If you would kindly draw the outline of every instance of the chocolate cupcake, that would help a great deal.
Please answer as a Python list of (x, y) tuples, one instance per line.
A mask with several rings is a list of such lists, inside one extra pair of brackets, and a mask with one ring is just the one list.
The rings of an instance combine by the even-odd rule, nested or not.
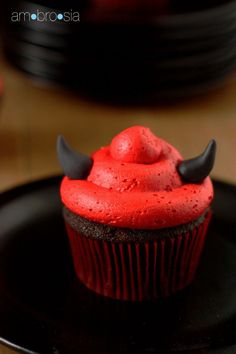
[(142, 300), (168, 296), (184, 288), (193, 281), (203, 247), (207, 229), (211, 215), (210, 207), (213, 197), (212, 184), (208, 176), (214, 163), (216, 144), (213, 139), (201, 155), (193, 159), (185, 161), (174, 147), (156, 136), (147, 128), (140, 126), (134, 126), (123, 131), (112, 140), (111, 144), (96, 151), (91, 158), (71, 150), (63, 138), (59, 137), (57, 146), (59, 159), (65, 173), (61, 186), (61, 196), (66, 227), (70, 242), (76, 275), (88, 288), (102, 295), (123, 300)]

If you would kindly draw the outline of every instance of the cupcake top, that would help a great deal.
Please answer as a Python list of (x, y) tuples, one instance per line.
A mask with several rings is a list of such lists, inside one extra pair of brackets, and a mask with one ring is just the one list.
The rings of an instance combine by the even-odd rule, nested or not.
[(214, 139), (210, 142), (203, 154), (193, 159), (185, 161), (177, 150), (165, 141), (157, 137), (147, 128), (140, 126), (135, 126), (125, 130), (113, 138), (110, 145), (102, 148), (93, 153), (91, 158), (71, 150), (61, 136), (58, 141), (58, 155), (66, 175), (61, 183), (61, 196), (63, 204), (72, 212), (93, 221), (112, 226), (136, 229), (160, 229), (184, 224), (197, 219), (209, 206), (213, 198), (213, 191), (212, 184), (208, 175), (213, 166), (216, 146)]

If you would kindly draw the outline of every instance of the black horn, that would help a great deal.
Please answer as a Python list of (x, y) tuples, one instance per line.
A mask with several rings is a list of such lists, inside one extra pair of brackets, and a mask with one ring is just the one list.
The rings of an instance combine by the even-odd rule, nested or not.
[(57, 152), (59, 161), (62, 168), (66, 176), (70, 178), (71, 179), (85, 179), (88, 175), (91, 169), (92, 165), (92, 159), (86, 155), (81, 153), (76, 152), (69, 147), (69, 146), (63, 137), (64, 136), (58, 136), (57, 143)]
[(178, 167), (178, 171), (180, 175), (185, 182), (192, 183), (199, 183), (203, 181), (210, 173), (214, 165), (216, 150), (216, 142), (213, 138), (207, 146), (203, 153), (197, 157), (187, 160), (182, 161)]

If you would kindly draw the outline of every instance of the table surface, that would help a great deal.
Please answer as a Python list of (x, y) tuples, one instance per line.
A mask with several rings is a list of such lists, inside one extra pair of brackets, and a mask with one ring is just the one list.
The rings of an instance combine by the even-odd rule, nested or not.
[[(157, 134), (171, 143), (187, 158), (193, 157), (201, 152), (211, 138), (216, 138), (218, 145), (216, 164), (212, 176), (229, 182), (236, 183), (236, 165), (235, 161), (236, 145), (236, 75), (232, 76), (225, 86), (212, 93), (190, 100), (176, 104), (172, 104), (155, 107), (118, 107), (95, 103), (81, 98), (74, 94), (62, 89), (42, 86), (26, 77), (21, 73), (7, 64), (4, 60), (0, 59), (0, 75), (4, 80), (4, 91), (0, 103), (0, 156), (1, 160), (0, 189), (2, 191), (20, 184), (61, 172), (57, 159), (55, 149), (55, 142), (58, 134), (63, 134), (74, 148), (86, 153), (90, 153), (100, 146), (108, 144), (112, 136), (127, 127), (135, 124), (148, 126)], [(0, 345), (0, 354), (12, 354), (17, 352)]]

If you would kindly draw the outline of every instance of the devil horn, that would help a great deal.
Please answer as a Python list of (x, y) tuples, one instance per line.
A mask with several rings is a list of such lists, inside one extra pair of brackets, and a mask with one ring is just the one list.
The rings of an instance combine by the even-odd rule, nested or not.
[(60, 164), (66, 176), (70, 178), (71, 179), (85, 179), (88, 175), (91, 169), (92, 165), (92, 159), (86, 155), (81, 153), (76, 152), (70, 148), (64, 138), (60, 135), (57, 140), (57, 153)]
[(180, 175), (185, 182), (192, 183), (199, 183), (203, 181), (210, 173), (214, 165), (216, 150), (216, 142), (213, 138), (207, 146), (203, 153), (197, 157), (192, 159), (182, 161), (178, 167), (178, 171)]

